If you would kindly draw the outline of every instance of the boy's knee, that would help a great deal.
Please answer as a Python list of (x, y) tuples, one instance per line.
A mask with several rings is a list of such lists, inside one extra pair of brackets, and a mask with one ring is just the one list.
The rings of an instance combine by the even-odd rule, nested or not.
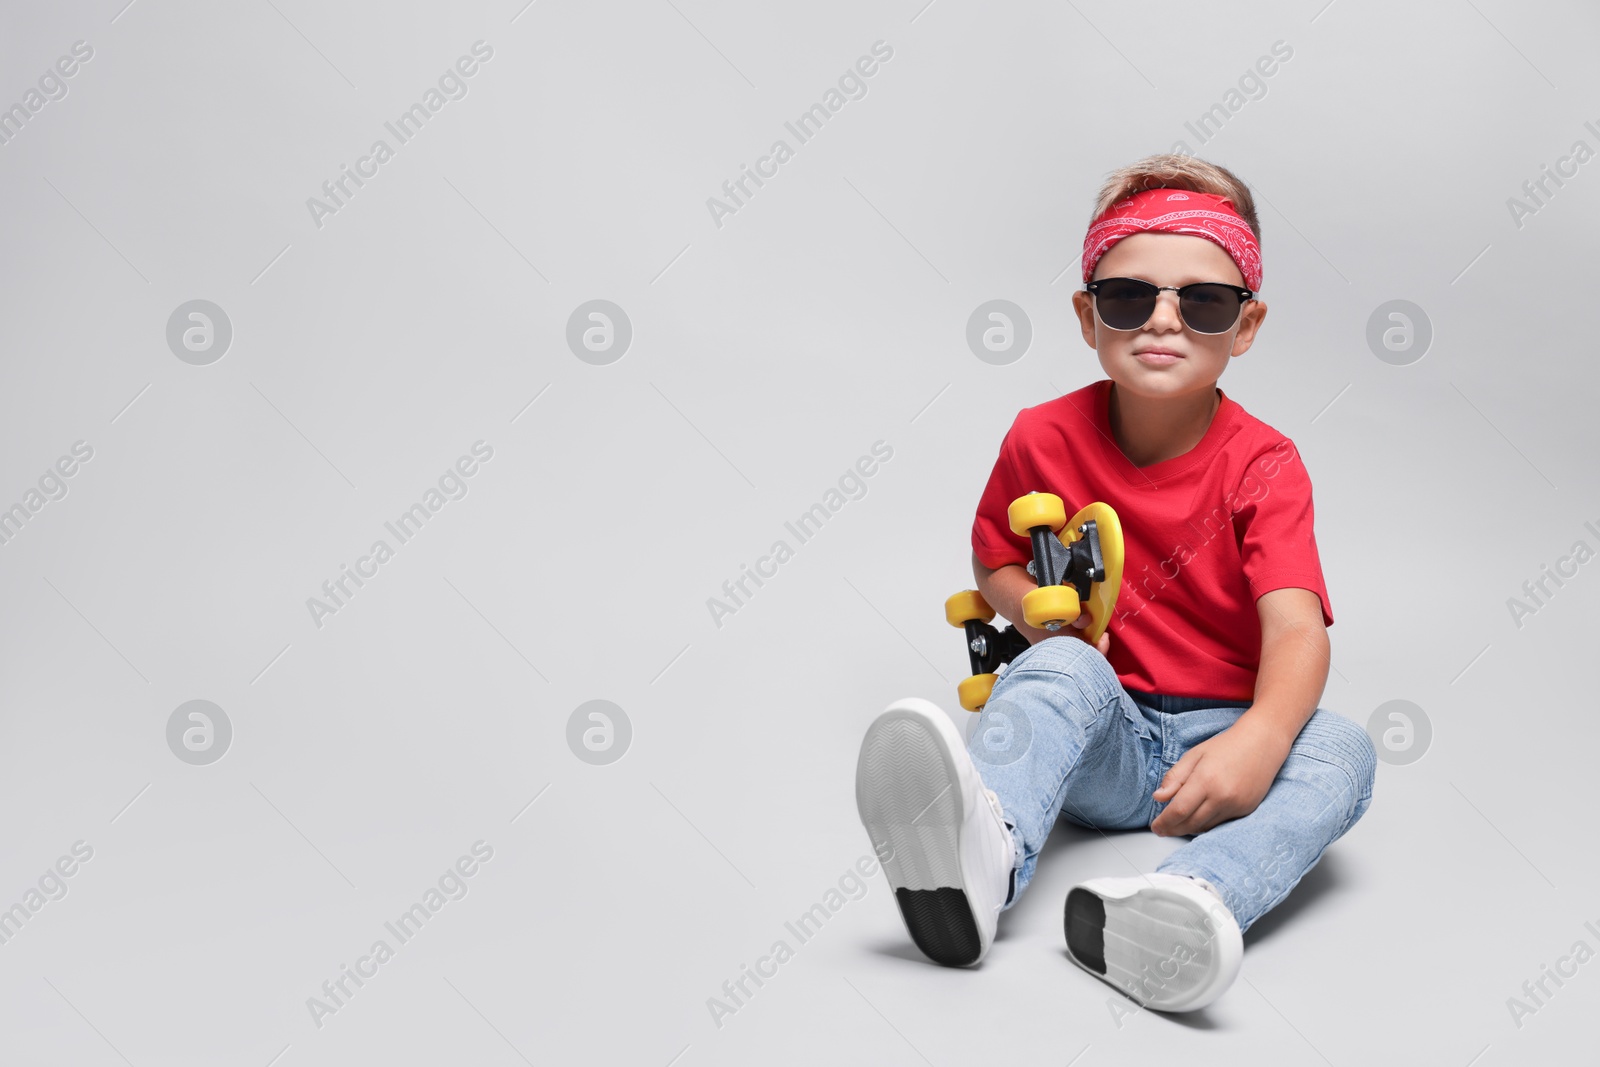
[[(1109, 670), (1109, 664), (1099, 651), (1081, 638), (1068, 636), (1053, 636), (1028, 647), (1013, 660), (1012, 669), (1050, 670), (1060, 672), (1079, 671), (1103, 665)], [(1083, 665), (1087, 659), (1087, 668)]]
[(1073, 678), (1086, 691), (1108, 698), (1120, 692), (1120, 682), (1105, 656), (1083, 639), (1069, 636), (1058, 636), (1043, 640), (1027, 648), (1014, 659), (1002, 681), (1010, 677), (1012, 672), (1058, 674)]
[(1377, 763), (1375, 747), (1370, 737), (1360, 725), (1344, 716), (1318, 708), (1297, 743), (1305, 742), (1309, 754), (1324, 762), (1331, 763), (1342, 769), (1347, 777), (1357, 814), (1363, 810), (1370, 799), (1375, 779)]

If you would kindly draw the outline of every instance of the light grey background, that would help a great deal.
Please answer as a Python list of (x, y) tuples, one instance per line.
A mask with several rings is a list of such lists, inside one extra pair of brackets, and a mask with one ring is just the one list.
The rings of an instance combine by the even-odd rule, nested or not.
[[(1600, 963), (1588, 962), (1518, 1027), (1506, 1002), (1600, 923), (1590, 822), (1599, 562), (1587, 564), (1519, 628), (1506, 602), (1596, 527), (1594, 263), (1600, 162), (1589, 162), (1519, 227), (1507, 203), (1581, 139), (1600, 149), (1593, 7), (1576, 3), (989, 5), (973, 3), (347, 3), (265, 0), (24, 5), (7, 0), (0, 29), (0, 106), (15, 103), (80, 39), (94, 54), (0, 151), (6, 230), (0, 320), (0, 507), (11, 507), (79, 440), (94, 454), (0, 551), (1, 909), (15, 905), (78, 840), (94, 853), (0, 950), (0, 1058), (14, 1064), (671, 1063), (1121, 1063), (1180, 1054), (1189, 1062), (1510, 1064), (1592, 1058)], [(720, 1028), (706, 1006), (870, 849), (854, 809), (853, 770), (862, 729), (892, 698), (921, 694), (951, 710), (965, 661), (940, 602), (970, 583), (969, 522), (1002, 435), (1016, 412), (1102, 376), (1069, 312), (1083, 230), (1105, 172), (1179, 142), (1248, 181), (1262, 210), (1268, 323), (1220, 385), (1297, 444), (1315, 480), (1319, 543), (1336, 620), (1325, 707), (1363, 722), (1386, 700), (1413, 700), (1433, 724), (1424, 759), (1381, 768), (1371, 812), (1250, 935), (1240, 981), (1201, 1016), (1114, 1015), (1129, 1004), (1065, 960), (1059, 907), (1074, 880), (1152, 869), (1175, 841), (1059, 829), (980, 970), (938, 969), (911, 947), (880, 873)], [(316, 626), (306, 605), (480, 439), (494, 456), (336, 615)], [(494, 57), (320, 229), (305, 206), (480, 39)], [(893, 458), (735, 614), (715, 625), (706, 604), (881, 439)], [(480, 839), (494, 856), (320, 1028), (306, 1005)], [(1034, 337), (1021, 360), (994, 367), (966, 347), (967, 316), (993, 298), (1024, 308)], [(1421, 306), (1436, 336), (1421, 360), (1395, 367), (1367, 347), (1368, 316), (1396, 298)], [(167, 348), (168, 316), (196, 298), (225, 309), (234, 338), (220, 361), (195, 367)], [(597, 298), (624, 308), (634, 339), (620, 361), (591, 366), (566, 346), (568, 316)], [(234, 731), (223, 759), (191, 766), (167, 748), (168, 717), (188, 700), (214, 701)], [(567, 747), (568, 716), (598, 698), (623, 708), (633, 731), (623, 759), (592, 766)], [(880, 39), (894, 54), (808, 144), (784, 130)], [(705, 203), (782, 136), (796, 155), (720, 228)], [(1280, 41), (1294, 52), (1203, 144), (1188, 128)]]

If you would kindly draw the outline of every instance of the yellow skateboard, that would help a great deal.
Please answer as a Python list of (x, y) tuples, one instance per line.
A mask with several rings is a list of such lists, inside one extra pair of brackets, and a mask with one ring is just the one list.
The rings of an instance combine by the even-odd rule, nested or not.
[[(1124, 559), (1124, 544), (1119, 518), (1110, 506), (1100, 501), (1084, 506), (1068, 522), (1060, 496), (1035, 491), (1012, 502), (1007, 515), (1014, 534), (1031, 539), (1034, 559), (1026, 567), (1040, 587), (1025, 594), (1021, 603), (1027, 625), (1053, 632), (1069, 626), (1086, 609), (1092, 618), (1081, 634), (1093, 645), (1109, 625), (1121, 583)], [(986, 705), (1002, 664), (1008, 664), (1028, 646), (1027, 638), (1010, 625), (999, 631), (990, 624), (996, 613), (977, 590), (963, 590), (945, 601), (946, 621), (966, 633), (972, 675), (957, 685), (961, 705), (969, 711), (978, 712)]]

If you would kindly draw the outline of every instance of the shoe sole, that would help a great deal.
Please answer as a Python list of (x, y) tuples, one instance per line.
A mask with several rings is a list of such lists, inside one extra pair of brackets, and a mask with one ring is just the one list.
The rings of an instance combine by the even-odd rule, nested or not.
[(981, 959), (984, 946), (961, 870), (960, 836), (965, 814), (959, 776), (946, 745), (960, 742), (953, 726), (946, 722), (947, 735), (930, 716), (903, 709), (890, 709), (872, 723), (862, 744), (855, 781), (859, 813), (875, 848), (889, 847), (889, 856), (881, 861), (911, 940), (927, 957), (945, 966), (967, 966)]
[(1222, 904), (1205, 889), (1180, 876), (1155, 876), (1158, 880), (1119, 897), (1094, 891), (1092, 882), (1072, 889), (1066, 898), (1064, 922), (1068, 954), (1075, 963), (1143, 1005), (1158, 1011), (1178, 1012), (1196, 1010), (1220, 996), (1236, 977), (1242, 957), (1242, 937)]

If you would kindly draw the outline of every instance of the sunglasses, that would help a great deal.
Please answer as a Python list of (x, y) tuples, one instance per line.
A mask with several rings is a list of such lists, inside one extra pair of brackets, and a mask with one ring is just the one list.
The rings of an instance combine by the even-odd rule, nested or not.
[(1201, 334), (1218, 334), (1226, 332), (1237, 322), (1243, 303), (1255, 298), (1250, 289), (1223, 283), (1194, 283), (1180, 287), (1159, 286), (1133, 278), (1110, 278), (1087, 283), (1084, 290), (1095, 295), (1095, 305), (1101, 321), (1109, 328), (1121, 331), (1138, 330), (1148, 322), (1156, 307), (1159, 293), (1163, 290), (1171, 290), (1177, 293), (1180, 316), (1188, 329)]

